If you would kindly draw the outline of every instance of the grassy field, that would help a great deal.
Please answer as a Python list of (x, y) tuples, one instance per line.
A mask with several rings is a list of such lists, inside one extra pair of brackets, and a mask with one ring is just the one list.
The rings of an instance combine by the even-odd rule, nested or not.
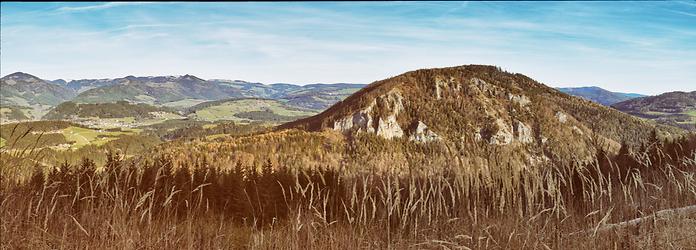
[(181, 109), (191, 107), (198, 104), (209, 101), (211, 100), (195, 99), (185, 99), (183, 100), (165, 103), (161, 104), (161, 106), (173, 108), (177, 109)]
[(692, 121), (696, 122), (696, 110), (689, 110), (682, 113), (683, 114), (690, 116)]
[(205, 129), (210, 129), (214, 128), (218, 126), (218, 124), (206, 124), (202, 125), (202, 128)]
[(133, 134), (135, 132), (112, 132), (100, 130), (77, 127), (72, 126), (62, 130), (61, 132), (65, 137), (67, 141), (75, 142), (71, 145), (70, 149), (77, 149), (82, 147), (88, 145), (92, 144), (98, 146), (102, 145), (110, 141), (115, 140), (121, 135), (129, 134)]
[(346, 88), (348, 89), (343, 89), (336, 92), (337, 94), (341, 94), (348, 95), (352, 94), (360, 90), (362, 88)]

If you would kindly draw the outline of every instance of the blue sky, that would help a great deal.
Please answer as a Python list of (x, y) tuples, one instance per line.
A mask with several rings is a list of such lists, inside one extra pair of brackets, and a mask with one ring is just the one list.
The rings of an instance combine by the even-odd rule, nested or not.
[(472, 64), (493, 64), (509, 71), (522, 73), (551, 86), (573, 86), (596, 85), (610, 90), (654, 94), (676, 90), (696, 90), (696, 1), (682, 2), (477, 2), (287, 3), (1, 3), (1, 75), (19, 71), (30, 73), (45, 79), (115, 78), (130, 75), (176, 75), (191, 74), (204, 78), (238, 79), (268, 83), (285, 82), (295, 83), (338, 82), (368, 83), (415, 69)]

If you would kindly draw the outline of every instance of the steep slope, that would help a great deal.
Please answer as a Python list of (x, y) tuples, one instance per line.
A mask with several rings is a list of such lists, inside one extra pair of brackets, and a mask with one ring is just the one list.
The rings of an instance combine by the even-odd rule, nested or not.
[(375, 82), (316, 116), (281, 125), (279, 129), (297, 128), (311, 131), (332, 130), (351, 136), (367, 133), (388, 139), (415, 141), (419, 143), (437, 141), (460, 148), (464, 152), (470, 153), (485, 148), (503, 146), (510, 157), (516, 157), (527, 164), (550, 157), (557, 159), (564, 158), (569, 161), (590, 161), (599, 147), (612, 151), (618, 150), (621, 142), (637, 145), (648, 139), (655, 125), (589, 101), (567, 95), (537, 82), (523, 75), (509, 73), (492, 66), (470, 65), (455, 67), (412, 71), (389, 79)]
[(4, 105), (12, 105), (29, 107), (36, 105), (56, 105), (62, 102), (70, 99), (76, 95), (72, 90), (55, 84), (52, 84), (35, 76), (21, 72), (17, 72), (0, 78), (0, 86), (2, 90), (0, 93), (0, 102)]
[(313, 110), (295, 107), (279, 101), (270, 99), (252, 98), (242, 98), (238, 99), (230, 99), (201, 103), (189, 109), (188, 116), (193, 119), (207, 121), (229, 120), (239, 122), (265, 121), (268, 122), (284, 122), (291, 121), (317, 114), (318, 110)]
[(613, 92), (594, 86), (589, 87), (562, 88), (557, 88), (558, 90), (567, 94), (584, 98), (601, 104), (607, 106), (623, 101), (631, 99), (646, 96), (641, 94), (627, 93)]
[(696, 129), (696, 91), (688, 92), (670, 92), (655, 96), (645, 97), (639, 98), (617, 103), (611, 106), (624, 112), (638, 116), (643, 118), (652, 119), (664, 124), (690, 129)]

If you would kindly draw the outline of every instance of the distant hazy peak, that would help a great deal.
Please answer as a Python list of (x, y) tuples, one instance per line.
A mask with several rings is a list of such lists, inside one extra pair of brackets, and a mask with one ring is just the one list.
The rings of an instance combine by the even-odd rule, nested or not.
[(41, 80), (41, 79), (33, 75), (22, 72), (17, 72), (10, 74), (2, 78), (3, 79), (23, 80), (27, 80), (32, 79), (37, 80)]

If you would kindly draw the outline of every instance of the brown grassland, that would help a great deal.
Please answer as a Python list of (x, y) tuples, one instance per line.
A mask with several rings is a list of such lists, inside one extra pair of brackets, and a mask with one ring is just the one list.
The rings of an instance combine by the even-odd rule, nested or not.
[[(331, 133), (287, 130), (201, 143), (179, 142), (159, 147), (146, 155), (127, 159), (116, 153), (107, 155), (105, 166), (97, 166), (87, 158), (80, 164), (65, 164), (52, 168), (28, 165), (22, 162), (33, 156), (31, 150), (14, 152), (13, 157), (2, 156), (2, 183), (0, 195), (1, 243), (3, 249), (411, 249), (635, 249), (696, 248), (696, 136), (661, 141), (656, 138), (634, 149), (624, 146), (616, 155), (598, 151), (595, 162), (583, 164), (552, 162), (542, 167), (518, 168), (503, 164), (488, 168), (473, 167), (444, 150), (442, 145), (413, 145), (381, 139), (372, 135), (344, 138)], [(397, 153), (396, 147), (409, 147)], [(391, 169), (390, 163), (401, 165)]]

